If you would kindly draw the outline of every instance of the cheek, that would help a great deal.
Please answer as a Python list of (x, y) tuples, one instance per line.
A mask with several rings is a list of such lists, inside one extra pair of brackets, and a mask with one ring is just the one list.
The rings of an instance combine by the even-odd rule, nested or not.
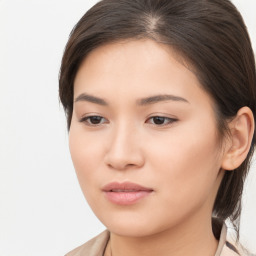
[(69, 145), (71, 156), (73, 163), (79, 182), (84, 194), (87, 195), (87, 192), (96, 188), (95, 183), (98, 179), (97, 180), (97, 176), (102, 174), (101, 168), (103, 160), (102, 155), (102, 143), (94, 136), (85, 136), (83, 129), (77, 126), (71, 127), (69, 136)]
[[(178, 207), (184, 207), (189, 203), (203, 202), (206, 198), (214, 189), (220, 166), (220, 162), (218, 156), (218, 147), (216, 135), (215, 124), (209, 125), (211, 122), (202, 123), (198, 122), (192, 122), (185, 125), (174, 129), (166, 136), (154, 141), (154, 147), (147, 147), (150, 151), (148, 151), (150, 165), (152, 166), (153, 170), (157, 170), (157, 174), (155, 178), (162, 187), (164, 201), (171, 201)], [(153, 142), (148, 139), (149, 144)]]

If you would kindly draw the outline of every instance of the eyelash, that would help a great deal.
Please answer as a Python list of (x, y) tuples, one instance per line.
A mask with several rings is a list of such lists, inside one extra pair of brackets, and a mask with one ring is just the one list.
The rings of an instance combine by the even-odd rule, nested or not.
[[(96, 115), (91, 115), (93, 116), (86, 116), (82, 118), (81, 118), (79, 122), (84, 123), (89, 126), (94, 126), (92, 127), (99, 126), (104, 123), (108, 121), (104, 118), (104, 117)], [(158, 115), (150, 117), (146, 121), (146, 123), (150, 121), (148, 120), (152, 120), (153, 122), (154, 118), (156, 122), (156, 119), (163, 121), (163, 123), (158, 124), (150, 122), (153, 125), (159, 127), (167, 126), (173, 124), (173, 123), (178, 121), (178, 119), (174, 118), (167, 117), (163, 116), (156, 116)], [(101, 122), (98, 123), (92, 123), (92, 118), (96, 118), (96, 119)], [(105, 122), (102, 122), (102, 120), (105, 120)]]
[(107, 120), (101, 116), (95, 115), (91, 115), (93, 116), (86, 116), (80, 119), (80, 122), (84, 123), (89, 126), (98, 126), (102, 124), (103, 123), (94, 124), (91, 122), (92, 118), (95, 118), (103, 120), (103, 119)]
[(156, 126), (166, 126), (170, 125), (175, 122), (179, 120), (175, 118), (173, 118), (162, 116), (153, 116), (149, 118), (145, 121), (147, 122), (148, 120), (152, 120), (157, 119), (155, 118), (161, 119), (165, 122), (160, 124), (152, 123), (152, 124)]

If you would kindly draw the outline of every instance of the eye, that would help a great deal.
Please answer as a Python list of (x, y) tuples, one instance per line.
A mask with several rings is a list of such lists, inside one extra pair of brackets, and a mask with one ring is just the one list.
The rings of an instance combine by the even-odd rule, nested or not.
[(107, 120), (103, 117), (102, 116), (98, 116), (94, 115), (96, 116), (86, 116), (84, 117), (79, 121), (85, 123), (87, 125), (92, 125), (90, 126), (99, 125), (105, 123), (106, 123)]
[(173, 118), (166, 117), (160, 116), (155, 116), (151, 117), (146, 121), (154, 125), (158, 126), (162, 126), (167, 125), (173, 123), (177, 121), (177, 119)]

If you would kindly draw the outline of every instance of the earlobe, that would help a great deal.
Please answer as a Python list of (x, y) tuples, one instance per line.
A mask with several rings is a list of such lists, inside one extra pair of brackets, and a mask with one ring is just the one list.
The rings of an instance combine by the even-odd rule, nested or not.
[(223, 155), (222, 168), (225, 170), (233, 170), (239, 167), (243, 162), (245, 160), (250, 149), (254, 131), (254, 119), (253, 114), (250, 108), (246, 107), (242, 107), (237, 113), (236, 117), (229, 123), (230, 135), (231, 135), (228, 147), (226, 149), (224, 156)]

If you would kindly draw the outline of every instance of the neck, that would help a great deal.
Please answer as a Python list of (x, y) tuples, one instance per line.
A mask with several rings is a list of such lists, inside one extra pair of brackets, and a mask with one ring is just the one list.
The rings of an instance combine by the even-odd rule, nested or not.
[(117, 256), (151, 256), (153, 255), (164, 256), (170, 255), (175, 256), (188, 256), (192, 255), (203, 256), (214, 256), (217, 249), (218, 242), (215, 238), (212, 232), (211, 219), (208, 221), (198, 218), (198, 219), (185, 223), (185, 222), (178, 226), (146, 237), (132, 237), (120, 236), (111, 232), (110, 241), (108, 246), (106, 255)]

